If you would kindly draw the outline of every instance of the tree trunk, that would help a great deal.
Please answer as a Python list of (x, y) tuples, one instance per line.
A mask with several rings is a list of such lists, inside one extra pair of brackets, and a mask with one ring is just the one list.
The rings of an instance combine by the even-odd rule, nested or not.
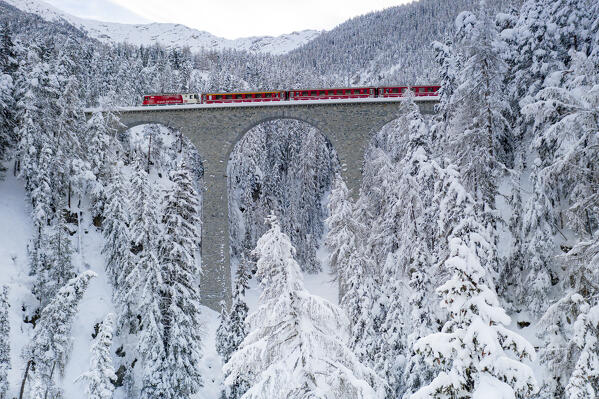
[(152, 136), (150, 133), (149, 138), (149, 142), (147, 160), (147, 172), (149, 175), (150, 170), (150, 168), (151, 156), (150, 158), (151, 152)]
[[(55, 370), (56, 362), (54, 362), (52, 368), (50, 376), (50, 380), (52, 380), (54, 371)], [(47, 385), (46, 390), (44, 395), (44, 399), (47, 399), (49, 387)]]
[(23, 379), (21, 384), (19, 396), (19, 399), (23, 399), (24, 390), (26, 381), (28, 377), (29, 370), (32, 363), (32, 359), (27, 362), (26, 368)]

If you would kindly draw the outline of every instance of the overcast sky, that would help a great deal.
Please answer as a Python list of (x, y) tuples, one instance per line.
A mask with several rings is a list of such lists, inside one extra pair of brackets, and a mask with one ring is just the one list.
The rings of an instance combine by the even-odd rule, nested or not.
[(270, 35), (274, 36), (306, 29), (327, 30), (352, 17), (372, 11), (411, 2), (408, 0), (44, 0), (56, 7), (77, 16), (105, 21), (129, 23), (164, 22), (179, 23), (223, 37), (231, 39), (241, 37)]

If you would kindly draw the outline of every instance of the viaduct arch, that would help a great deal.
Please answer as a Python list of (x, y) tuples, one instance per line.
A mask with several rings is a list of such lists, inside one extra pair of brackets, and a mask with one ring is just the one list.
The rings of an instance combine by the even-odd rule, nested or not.
[[(310, 124), (326, 136), (338, 154), (342, 175), (352, 195), (357, 196), (361, 185), (363, 156), (373, 134), (378, 131), (386, 124), (399, 116), (399, 104), (403, 99), (376, 99), (328, 101), (317, 101), (273, 103), (217, 104), (187, 106), (135, 107), (119, 109), (121, 122), (125, 125), (125, 130), (141, 124), (152, 123), (161, 124), (180, 132), (190, 139), (200, 153), (204, 169), (202, 247), (202, 266), (201, 291), (202, 303), (219, 312), (221, 300), (230, 301), (231, 295), (230, 251), (229, 238), (227, 168), (230, 155), (238, 141), (252, 128), (264, 122), (281, 119), (296, 119)], [(415, 98), (423, 114), (433, 114), (437, 98)], [(95, 110), (85, 110), (88, 117)]]

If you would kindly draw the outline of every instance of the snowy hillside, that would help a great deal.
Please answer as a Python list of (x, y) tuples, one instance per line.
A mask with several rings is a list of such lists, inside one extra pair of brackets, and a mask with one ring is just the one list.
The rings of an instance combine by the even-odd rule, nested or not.
[(287, 34), (276, 37), (251, 37), (232, 40), (218, 37), (204, 31), (197, 30), (178, 24), (162, 23), (140, 24), (127, 24), (104, 22), (76, 17), (62, 11), (40, 0), (3, 0), (23, 11), (36, 14), (49, 21), (59, 21), (63, 20), (88, 33), (90, 37), (95, 38), (106, 43), (119, 43), (124, 42), (135, 45), (142, 45), (146, 46), (158, 43), (169, 48), (180, 48), (188, 46), (193, 53), (202, 50), (219, 50), (230, 49), (273, 54), (284, 54), (316, 38), (321, 32), (313, 30), (307, 30)]

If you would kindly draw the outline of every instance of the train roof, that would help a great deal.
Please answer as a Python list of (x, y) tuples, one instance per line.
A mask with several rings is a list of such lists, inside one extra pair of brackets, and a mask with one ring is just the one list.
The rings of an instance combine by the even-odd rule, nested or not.
[(404, 85), (382, 85), (378, 86), (378, 88), (395, 87), (440, 87), (441, 85), (437, 83), (432, 83), (434, 84), (424, 84)]
[(253, 91), (233, 92), (211, 92), (203, 93), (201, 94), (208, 95), (221, 95), (240, 94), (252, 94), (261, 93), (259, 94), (266, 93), (279, 93), (286, 92), (286, 90), (271, 90), (267, 91)]
[(201, 94), (199, 93), (184, 93), (179, 92), (175, 93), (147, 93), (142, 95), (145, 96), (153, 96), (170, 95), (182, 95)]
[(338, 90), (359, 89), (374, 89), (378, 87), (374, 86), (361, 86), (359, 87), (342, 87), (314, 88), (306, 88), (290, 89), (287, 91), (302, 91), (331, 90)]

